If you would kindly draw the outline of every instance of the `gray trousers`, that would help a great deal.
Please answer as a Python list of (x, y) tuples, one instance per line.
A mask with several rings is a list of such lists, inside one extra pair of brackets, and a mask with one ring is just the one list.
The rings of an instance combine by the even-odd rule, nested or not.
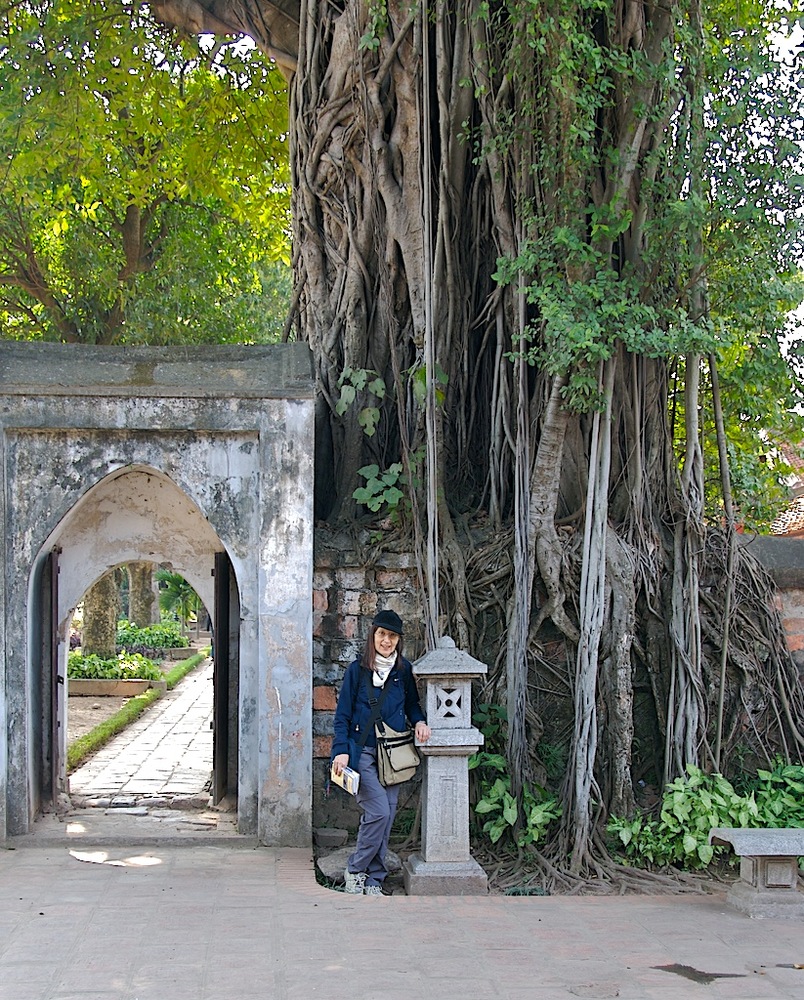
[(364, 748), (360, 760), (360, 783), (356, 799), (361, 810), (361, 816), (358, 831), (356, 848), (347, 861), (348, 870), (353, 873), (367, 872), (366, 885), (380, 885), (388, 874), (385, 862), (391, 828), (395, 817), (400, 785), (385, 787), (379, 781), (376, 760), (376, 748)]

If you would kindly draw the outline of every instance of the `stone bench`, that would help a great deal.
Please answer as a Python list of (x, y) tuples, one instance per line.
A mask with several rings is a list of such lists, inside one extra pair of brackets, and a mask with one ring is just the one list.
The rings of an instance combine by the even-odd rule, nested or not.
[(798, 857), (804, 855), (804, 828), (765, 829), (735, 828), (712, 828), (709, 833), (709, 844), (730, 846), (740, 858), (740, 880), (734, 883), (727, 895), (729, 902), (738, 909), (753, 917), (804, 918), (804, 894), (798, 888)]

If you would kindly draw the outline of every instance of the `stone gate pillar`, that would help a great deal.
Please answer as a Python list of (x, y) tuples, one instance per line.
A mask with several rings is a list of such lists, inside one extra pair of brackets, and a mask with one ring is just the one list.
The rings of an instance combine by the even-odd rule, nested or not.
[(422, 850), (408, 859), (403, 869), (404, 883), (408, 895), (460, 895), (483, 894), (488, 891), (487, 875), (470, 854), (469, 830), (468, 758), (482, 746), (485, 737), (471, 723), (471, 680), (486, 674), (487, 665), (456, 648), (452, 638), (443, 637), (436, 648), (413, 664), (414, 675), (425, 680), (425, 711), (433, 734), (427, 743), (418, 745), (425, 761), (422, 794)]

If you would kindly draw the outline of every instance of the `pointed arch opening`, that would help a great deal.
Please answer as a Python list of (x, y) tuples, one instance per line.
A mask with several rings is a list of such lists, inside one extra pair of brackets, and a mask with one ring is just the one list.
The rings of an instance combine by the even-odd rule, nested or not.
[(235, 571), (221, 539), (196, 502), (165, 473), (148, 466), (131, 464), (109, 473), (87, 488), (46, 539), (34, 563), (29, 590), (30, 729), (29, 800), (33, 816), (68, 792), (66, 765), (67, 692), (66, 671), (74, 611), (92, 586), (120, 567), (131, 565), (161, 567), (193, 589), (201, 607), (209, 609), (216, 641), (211, 702), (211, 738), (213, 742), (211, 788), (214, 802), (230, 794), (235, 800), (238, 783), (239, 591)]

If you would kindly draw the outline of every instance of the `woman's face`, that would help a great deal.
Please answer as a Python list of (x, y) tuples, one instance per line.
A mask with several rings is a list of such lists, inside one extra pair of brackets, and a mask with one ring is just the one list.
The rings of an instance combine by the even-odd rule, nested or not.
[(374, 643), (375, 651), (381, 655), (389, 658), (395, 651), (399, 641), (399, 635), (382, 627), (378, 627), (374, 634)]

